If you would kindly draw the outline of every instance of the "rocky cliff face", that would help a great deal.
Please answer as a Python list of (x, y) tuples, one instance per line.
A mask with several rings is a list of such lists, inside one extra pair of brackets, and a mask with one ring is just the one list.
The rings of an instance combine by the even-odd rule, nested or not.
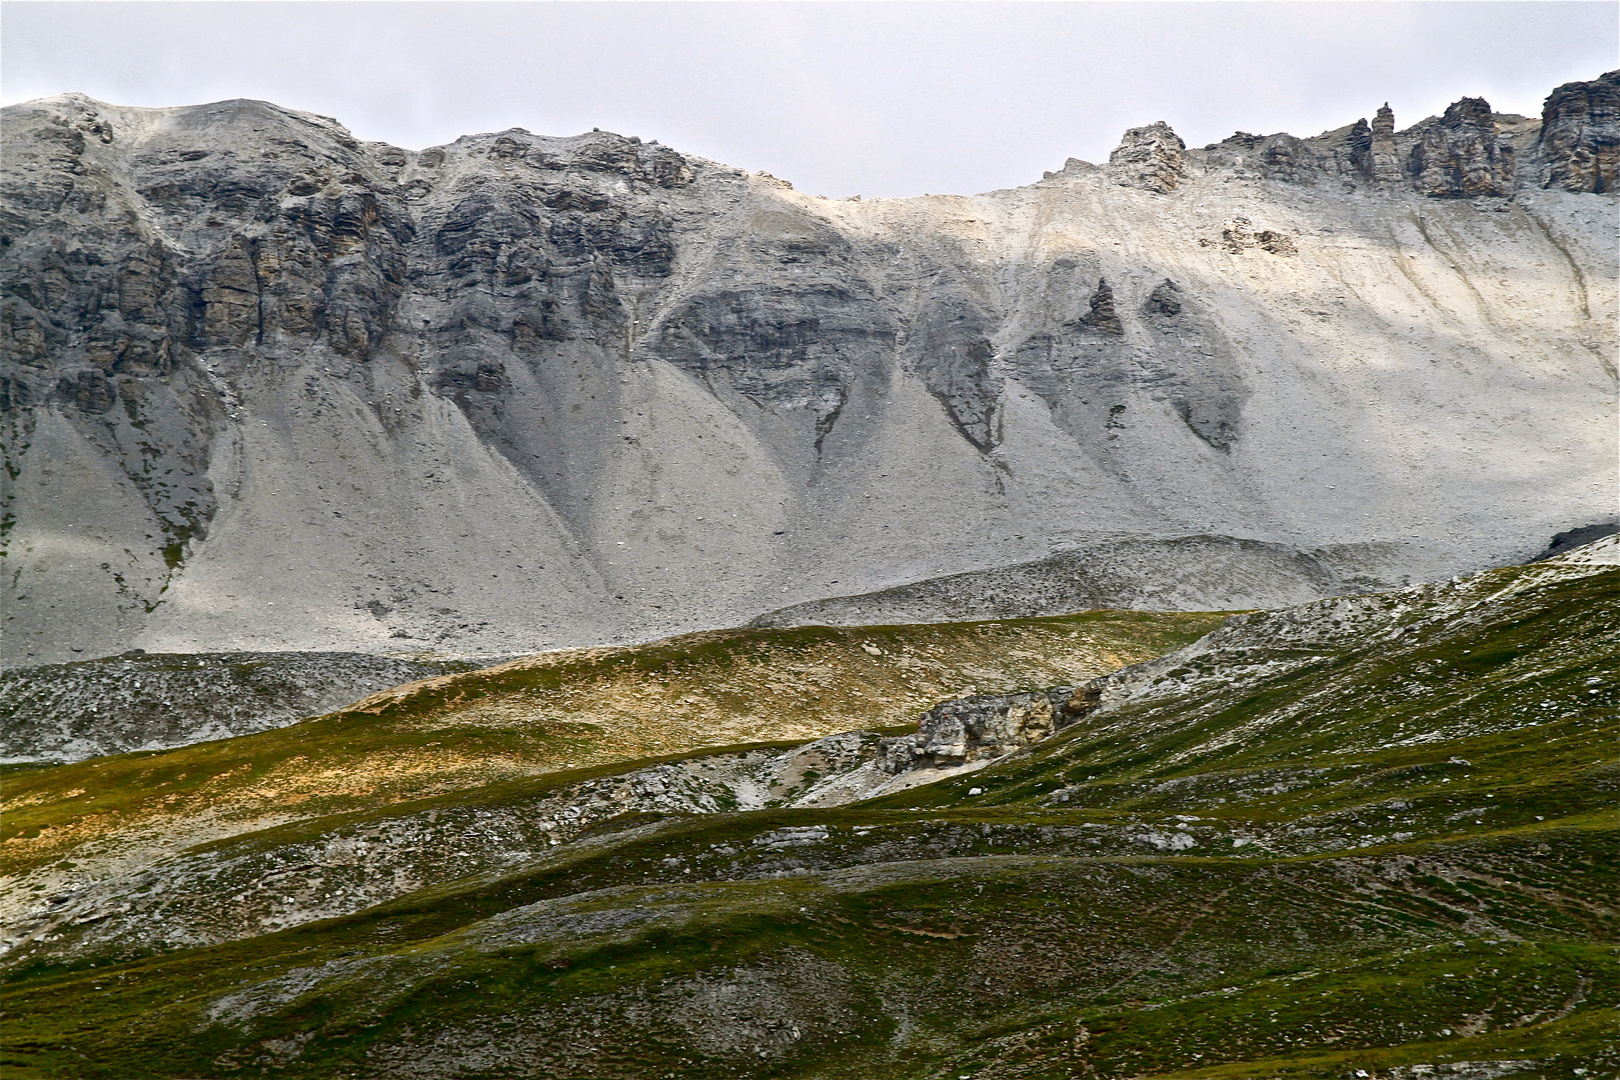
[[(1310, 139), (1244, 135), (1192, 150), (1162, 123), (1134, 129), (1106, 167), (1075, 161), (1033, 186), (977, 196), (830, 202), (786, 184), (606, 131), (553, 139), (515, 129), (416, 152), (357, 140), (333, 120), (245, 100), (168, 110), (128, 109), (67, 95), (6, 110), (0, 408), (4, 408), (5, 658), (32, 664), (125, 650), (330, 649), (489, 655), (740, 622), (767, 610), (1043, 560), (1079, 544), (1095, 554), (1088, 572), (1129, 577), (1135, 552), (1183, 537), (1236, 537), (1274, 551), (1347, 553), (1365, 589), (1531, 555), (1555, 532), (1610, 516), (1615, 256), (1610, 176), (1613, 76), (1555, 92), (1543, 127), (1470, 100), (1400, 133), (1388, 114)], [(1225, 581), (1190, 545), (1181, 580)]]
[(1613, 191), (1620, 172), (1620, 71), (1610, 72), (1591, 82), (1565, 84), (1554, 90), (1545, 103), (1539, 140), (1543, 160), (1542, 181), (1544, 186), (1556, 186), (1570, 191), (1604, 193)]
[(1505, 196), (1511, 193), (1513, 186), (1514, 161), (1512, 144), (1499, 140), (1496, 121), (1487, 102), (1479, 98), (1464, 98), (1450, 106), (1439, 121), (1426, 127), (1413, 151), (1412, 164), (1420, 193), (1437, 197)]

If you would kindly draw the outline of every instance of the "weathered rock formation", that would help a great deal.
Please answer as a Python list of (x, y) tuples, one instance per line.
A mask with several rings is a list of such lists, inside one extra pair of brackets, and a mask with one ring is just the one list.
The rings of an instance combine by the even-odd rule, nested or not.
[(1613, 191), (1620, 174), (1620, 70), (1591, 81), (1565, 84), (1554, 90), (1545, 103), (1539, 137), (1543, 186), (1555, 186), (1571, 191), (1600, 193)]
[(916, 769), (938, 769), (991, 760), (1042, 740), (1088, 714), (1095, 708), (1101, 692), (1100, 683), (1078, 689), (1067, 687), (1013, 695), (971, 697), (945, 702), (928, 711), (919, 721), (917, 734), (883, 740), (878, 750), (878, 764), (885, 773), (900, 774)]
[(1499, 140), (1494, 117), (1487, 102), (1480, 98), (1464, 98), (1448, 107), (1439, 121), (1428, 126), (1413, 151), (1412, 166), (1421, 194), (1439, 197), (1505, 196), (1512, 192), (1514, 165), (1512, 146)]
[(1373, 179), (1383, 183), (1393, 183), (1402, 178), (1396, 142), (1393, 112), (1387, 102), (1378, 109), (1370, 128), (1367, 143), (1367, 155), (1363, 162), (1357, 162), (1361, 170), (1371, 175)]
[[(1244, 135), (1192, 150), (1162, 123), (1134, 129), (1106, 167), (1074, 161), (1032, 186), (974, 196), (832, 202), (640, 139), (602, 132), (552, 139), (515, 129), (419, 151), (360, 141), (331, 119), (246, 101), (161, 110), (119, 108), (72, 95), (10, 107), (5, 114), (0, 319), (0, 528), (6, 553), (3, 658), (33, 664), (120, 652), (294, 649), (492, 655), (738, 623), (765, 611), (1041, 560), (1083, 544), (1112, 581), (1131, 576), (1133, 554), (1180, 537), (1242, 538), (1286, 552), (1354, 552), (1367, 588), (1530, 556), (1550, 534), (1610, 513), (1615, 257), (1604, 142), (1613, 77), (1555, 93), (1556, 132), (1470, 100), (1400, 133), (1389, 115), (1310, 138)], [(1179, 580), (1255, 581), (1224, 557), (1179, 568)]]
[(1110, 154), (1110, 165), (1116, 168), (1119, 183), (1163, 194), (1174, 190), (1184, 173), (1183, 162), (1184, 142), (1164, 121), (1157, 121), (1149, 126), (1129, 129), (1120, 145)]

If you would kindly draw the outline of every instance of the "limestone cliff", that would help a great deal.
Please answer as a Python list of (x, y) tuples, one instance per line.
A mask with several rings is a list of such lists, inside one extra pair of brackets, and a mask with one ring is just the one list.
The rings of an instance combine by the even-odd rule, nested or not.
[[(1401, 132), (1389, 113), (1315, 137), (1238, 135), (1192, 150), (1163, 123), (1133, 130), (1106, 167), (1074, 161), (1031, 186), (969, 197), (833, 201), (633, 137), (598, 131), (557, 139), (513, 129), (418, 151), (359, 141), (334, 120), (246, 100), (175, 109), (127, 109), (72, 95), (7, 108), (0, 224), (6, 661), (34, 664), (117, 652), (310, 649), (483, 655), (664, 634), (957, 574), (1044, 565), (1054, 553), (1086, 551), (1088, 581), (1129, 579), (1138, 553), (1192, 537), (1356, 566), (1323, 589), (1370, 588), (1531, 556), (1556, 532), (1613, 516), (1614, 263), (1612, 75), (1555, 91), (1543, 126), (1471, 99)], [(1255, 568), (1183, 543), (1184, 561), (1154, 571), (1163, 591), (1259, 605)]]

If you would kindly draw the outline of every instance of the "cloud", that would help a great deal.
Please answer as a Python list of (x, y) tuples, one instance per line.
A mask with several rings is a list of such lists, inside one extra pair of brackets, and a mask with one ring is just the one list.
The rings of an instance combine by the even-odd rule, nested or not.
[(967, 193), (1029, 182), (1070, 156), (1104, 159), (1124, 128), (1164, 118), (1194, 146), (1243, 130), (1310, 135), (1351, 122), (1389, 99), (1404, 126), (1464, 95), (1485, 95), (1499, 110), (1535, 113), (1554, 84), (1595, 76), (1610, 65), (1620, 18), (1609, 3), (261, 3), (14, 3), (6, 3), (0, 93), (6, 103), (73, 90), (119, 104), (166, 106), (248, 96), (337, 117), (360, 136), (417, 148), (516, 125), (545, 134), (570, 134), (596, 127), (639, 135), (741, 167), (766, 170), (820, 194), (910, 195), (926, 191)]

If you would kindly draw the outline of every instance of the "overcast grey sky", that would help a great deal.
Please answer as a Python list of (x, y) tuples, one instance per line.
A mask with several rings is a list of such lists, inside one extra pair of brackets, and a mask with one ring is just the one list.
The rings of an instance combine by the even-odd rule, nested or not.
[(5, 103), (74, 90), (121, 105), (168, 106), (247, 96), (336, 117), (358, 136), (418, 149), (466, 134), (517, 126), (559, 136), (600, 127), (790, 180), (800, 189), (829, 196), (969, 193), (1029, 183), (1070, 156), (1104, 161), (1125, 128), (1164, 118), (1193, 146), (1238, 131), (1311, 135), (1369, 115), (1387, 99), (1404, 127), (1463, 95), (1485, 96), (1497, 110), (1536, 114), (1552, 86), (1615, 68), (1620, 7), (1613, 2), (929, 3), (770, 3), (10, 2), (0, 5), (0, 95)]

